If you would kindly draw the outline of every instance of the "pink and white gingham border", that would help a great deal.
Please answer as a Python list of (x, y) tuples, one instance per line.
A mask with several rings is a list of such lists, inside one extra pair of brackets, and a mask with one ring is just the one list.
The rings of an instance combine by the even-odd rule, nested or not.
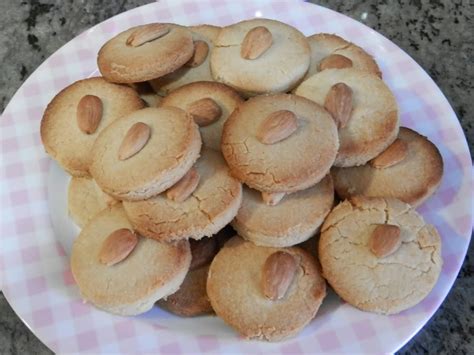
[[(159, 352), (180, 354), (202, 352), (211, 353), (234, 352), (252, 353), (265, 352), (288, 354), (323, 352), (392, 352), (399, 348), (419, 330), (438, 308), (452, 285), (461, 266), (469, 243), (473, 217), (472, 197), (473, 187), (471, 160), (465, 139), (457, 119), (446, 99), (431, 79), (409, 56), (387, 39), (356, 21), (321, 7), (296, 1), (204, 0), (200, 1), (170, 0), (152, 4), (129, 11), (104, 22), (83, 33), (60, 49), (39, 67), (17, 92), (0, 119), (1, 174), (0, 197), (2, 207), (0, 265), (2, 290), (15, 311), (43, 342), (56, 352)], [(96, 53), (104, 41), (120, 31), (137, 24), (168, 21), (184, 24), (208, 23), (223, 25), (257, 16), (279, 19), (295, 26), (308, 35), (317, 32), (337, 33), (359, 44), (373, 54), (381, 66), (385, 80), (394, 92), (401, 108), (402, 123), (426, 135), (439, 147), (445, 162), (445, 176), (439, 190), (420, 210), (426, 219), (437, 227), (443, 239), (443, 253), (444, 265), (440, 279), (432, 292), (421, 304), (396, 316), (386, 317), (361, 312), (345, 304), (324, 305), (319, 315), (298, 337), (278, 344), (245, 341), (233, 335), (217, 335), (214, 330), (178, 331), (168, 325), (171, 320), (155, 309), (144, 316), (131, 318), (116, 317), (99, 311), (81, 301), (70, 272), (67, 258), (56, 238), (51, 223), (46, 183), (51, 161), (44, 153), (39, 136), (39, 124), (44, 108), (54, 95), (65, 86), (96, 71)]]

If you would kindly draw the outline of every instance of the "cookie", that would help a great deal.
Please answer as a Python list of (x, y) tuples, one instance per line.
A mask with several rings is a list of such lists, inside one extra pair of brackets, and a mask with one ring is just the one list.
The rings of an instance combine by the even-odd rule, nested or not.
[(278, 341), (295, 335), (314, 318), (326, 294), (325, 282), (321, 275), (314, 258), (302, 249), (296, 247), (286, 248), (274, 248), (257, 246), (236, 236), (228, 242), (215, 257), (211, 265), (207, 282), (207, 291), (213, 308), (217, 315), (244, 337), (250, 339), (256, 338), (271, 341)]
[(252, 98), (236, 108), (224, 125), (221, 149), (233, 175), (250, 187), (260, 191), (271, 192), (292, 192), (308, 188), (319, 182), (329, 171), (334, 162), (339, 146), (339, 140), (336, 126), (332, 118), (322, 107), (307, 99), (295, 95), (283, 94), (265, 95)]
[(350, 304), (364, 311), (386, 314), (396, 314), (415, 305), (428, 295), (434, 286), (440, 274), (442, 265), (440, 237), (434, 227), (425, 223), (422, 217), (409, 205), (392, 198), (372, 198), (358, 197), (340, 203), (328, 216), (323, 226), (319, 243), (319, 256), (323, 271), (323, 275), (338, 295)]
[[(89, 176), (88, 170), (91, 162), (92, 147), (100, 132), (112, 122), (120, 117), (142, 108), (143, 103), (135, 91), (129, 87), (113, 84), (100, 77), (95, 77), (75, 82), (59, 92), (48, 105), (41, 120), (41, 138), (47, 153), (60, 164), (63, 169), (73, 176)], [(90, 123), (91, 127), (82, 127), (83, 123)], [(95, 107), (95, 111), (90, 110), (91, 104)], [(93, 115), (93, 121), (86, 113)]]
[[(327, 69), (316, 74), (305, 81), (295, 90), (295, 94), (305, 97), (327, 108), (336, 119), (344, 116), (344, 121), (339, 121), (339, 135), (340, 145), (338, 154), (334, 165), (338, 167), (345, 167), (362, 165), (382, 152), (397, 138), (399, 127), (399, 113), (397, 103), (394, 96), (384, 82), (377, 75), (350, 68), (348, 69)], [(342, 92), (338, 90), (342, 85), (346, 90)]]
[(118, 202), (118, 201), (103, 192), (97, 185), (93, 179), (86, 177), (72, 177), (69, 184), (68, 193), (68, 209), (70, 217), (72, 218), (76, 225), (82, 228), (96, 215), (101, 211), (111, 205)]
[[(228, 86), (220, 83), (205, 81), (201, 81), (185, 85), (173, 91), (161, 101), (161, 106), (174, 106), (182, 109), (193, 115), (198, 116), (197, 123), (201, 123), (200, 129), (202, 140), (204, 145), (212, 149), (220, 151), (221, 139), (223, 126), (229, 116), (234, 110), (243, 100), (238, 93)], [(210, 117), (209, 121), (204, 122), (198, 121), (201, 116)], [(212, 114), (209, 110), (216, 106), (216, 114)]]
[(166, 108), (145, 108), (114, 122), (99, 136), (93, 148), (93, 154), (90, 172), (103, 191), (121, 200), (140, 200), (149, 198), (160, 193), (173, 185), (184, 176), (198, 158), (201, 146), (199, 130), (190, 115), (177, 108), (168, 107)]
[(184, 27), (172, 24), (158, 23), (153, 23), (134, 27), (120, 33), (105, 43), (99, 51), (97, 61), (100, 72), (108, 81), (119, 83), (131, 83), (147, 81), (169, 74), (182, 66), (190, 59), (194, 51), (193, 41), (191, 32)]
[(216, 39), (215, 46), (210, 59), (212, 75), (216, 81), (221, 81), (247, 96), (252, 96), (264, 93), (273, 93), (286, 92), (293, 88), (303, 78), (307, 71), (310, 63), (310, 48), (306, 37), (296, 29), (291, 26), (275, 20), (256, 18), (257, 19), (246, 20), (223, 28)]
[[(370, 162), (362, 166), (346, 168), (333, 168), (332, 173), (337, 193), (343, 200), (355, 195), (362, 195), (370, 197), (391, 197), (399, 199), (415, 207), (420, 205), (435, 192), (441, 182), (443, 174), (443, 160), (436, 146), (425, 137), (408, 128), (400, 127), (398, 138), (387, 150)], [(394, 151), (395, 147), (401, 143), (400, 148)], [(380, 161), (385, 157), (384, 161)]]
[(308, 37), (308, 41), (311, 49), (311, 62), (306, 77), (307, 78), (326, 68), (352, 68), (372, 73), (382, 78), (382, 74), (374, 58), (360, 47), (334, 34), (320, 33)]
[(308, 239), (316, 233), (333, 206), (334, 196), (334, 189), (331, 177), (327, 175), (321, 182), (310, 188), (287, 195), (275, 206), (270, 206), (264, 203), (260, 192), (244, 187), (242, 205), (233, 221), (232, 225), (239, 235), (257, 245), (277, 247), (286, 247), (300, 243)]
[(242, 187), (240, 182), (231, 176), (224, 160), (219, 153), (208, 149), (203, 149), (202, 155), (193, 168), (197, 183), (193, 184), (194, 189), (188, 191), (184, 200), (177, 199), (175, 194), (169, 191), (177, 191), (174, 187), (166, 192), (149, 199), (141, 201), (124, 201), (124, 207), (131, 222), (135, 229), (145, 236), (167, 242), (189, 238), (200, 239), (205, 236), (209, 237), (218, 232), (234, 218), (241, 204), (242, 196)]
[(191, 31), (195, 47), (193, 57), (182, 67), (169, 74), (149, 82), (156, 92), (163, 96), (167, 95), (169, 92), (187, 84), (199, 81), (212, 81), (209, 61), (210, 55), (213, 49), (215, 41), (221, 29), (220, 27), (209, 25), (198, 25), (187, 28)]
[(171, 244), (161, 243), (151, 239), (142, 237), (132, 233), (130, 224), (127, 219), (124, 211), (120, 204), (116, 204), (99, 213), (81, 232), (74, 242), (71, 257), (71, 270), (83, 299), (108, 312), (120, 315), (134, 315), (146, 312), (151, 309), (156, 301), (175, 292), (183, 282), (191, 261), (190, 247), (187, 241)]

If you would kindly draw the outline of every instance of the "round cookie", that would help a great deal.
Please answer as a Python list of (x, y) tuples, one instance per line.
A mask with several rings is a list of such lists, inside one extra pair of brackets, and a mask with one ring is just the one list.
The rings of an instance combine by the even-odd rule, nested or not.
[[(304, 76), (310, 64), (310, 48), (307, 40), (303, 34), (291, 26), (275, 20), (258, 18), (240, 22), (223, 28), (219, 34), (210, 58), (211, 70), (214, 79), (233, 87), (238, 91), (247, 96), (252, 96), (264, 93), (271, 93), (286, 92), (293, 88)], [(265, 27), (271, 34), (271, 46), (262, 54), (254, 59), (245, 59), (240, 52), (245, 50), (242, 45), (248, 32), (257, 27)], [(255, 42), (261, 41), (256, 37)]]
[(108, 81), (119, 83), (133, 83), (151, 80), (163, 76), (176, 70), (186, 63), (193, 54), (194, 48), (191, 32), (184, 27), (172, 24), (163, 24), (153, 23), (134, 27), (120, 33), (105, 43), (99, 51), (97, 61), (100, 72)]
[[(90, 170), (91, 174), (103, 191), (121, 200), (142, 200), (158, 194), (170, 187), (183, 177), (199, 156), (201, 145), (199, 129), (190, 116), (180, 109), (172, 107), (165, 108), (145, 108), (114, 122), (99, 136), (93, 148), (93, 156)], [(124, 160), (120, 159), (119, 154), (129, 131), (137, 123), (148, 125), (151, 131), (150, 136), (143, 148), (132, 156)]]
[[(435, 228), (425, 223), (422, 217), (410, 206), (396, 199), (388, 198), (372, 198), (358, 197), (340, 203), (328, 216), (323, 226), (319, 243), (319, 256), (324, 276), (338, 295), (350, 304), (365, 311), (386, 314), (394, 314), (414, 306), (427, 296), (436, 283), (442, 267), (441, 248), (441, 240)], [(375, 237), (382, 237), (386, 239), (377, 239), (386, 243), (381, 245)], [(399, 229), (399, 237), (392, 232)]]
[[(169, 92), (187, 84), (199, 81), (212, 81), (212, 78), (209, 61), (210, 55), (214, 47), (214, 43), (221, 29), (220, 27), (209, 25), (201, 25), (197, 26), (192, 26), (188, 28), (191, 31), (194, 43), (195, 41), (205, 42), (205, 44), (201, 43), (198, 45), (204, 48), (199, 48), (197, 53), (199, 56), (194, 64), (187, 64), (171, 73), (162, 77), (149, 81), (154, 90), (161, 95), (167, 95)], [(206, 55), (203, 61), (201, 56)], [(207, 55), (206, 52), (206, 44), (207, 46)]]
[(308, 37), (308, 41), (311, 49), (311, 62), (305, 78), (308, 78), (316, 73), (320, 71), (320, 67), (321, 61), (331, 55), (343, 56), (351, 61), (350, 67), (359, 70), (370, 72), (382, 78), (382, 74), (377, 64), (372, 56), (366, 52), (360, 47), (334, 34), (320, 33)]
[(106, 209), (96, 216), (81, 232), (74, 242), (71, 257), (71, 270), (83, 299), (108, 312), (120, 315), (134, 315), (146, 312), (151, 309), (156, 301), (175, 292), (183, 282), (191, 261), (191, 255), (188, 241), (184, 241), (174, 244), (161, 243), (151, 239), (138, 236), (138, 242), (129, 255), (119, 262), (112, 265), (105, 264), (101, 261), (103, 246), (105, 242), (112, 233), (122, 228), (131, 229), (130, 224), (121, 205), (117, 204)]
[(295, 94), (305, 97), (323, 106), (327, 96), (332, 86), (338, 83), (345, 83), (353, 91), (352, 104), (352, 111), (346, 126), (339, 129), (339, 135), (340, 145), (338, 154), (334, 165), (340, 167), (345, 167), (362, 165), (382, 152), (397, 138), (399, 126), (399, 119), (398, 106), (394, 96), (384, 82), (377, 75), (351, 68), (347, 69), (327, 69), (316, 74), (305, 81), (295, 90)]
[[(213, 308), (217, 315), (244, 337), (262, 339), (272, 341), (278, 341), (295, 335), (314, 318), (326, 294), (325, 282), (321, 275), (314, 258), (302, 249), (296, 247), (284, 248), (259, 247), (236, 236), (227, 243), (215, 257), (211, 265), (207, 282), (207, 291)], [(275, 258), (275, 253), (289, 255), (294, 262), (294, 273), (284, 273), (289, 277), (290, 285), (282, 295), (280, 299), (268, 298), (268, 294), (264, 280), (273, 280), (264, 270), (269, 258)], [(280, 270), (284, 266), (281, 259), (276, 262), (276, 269)]]
[(406, 156), (399, 162), (394, 165), (382, 168), (375, 167), (370, 162), (362, 166), (345, 168), (333, 168), (332, 173), (337, 194), (343, 199), (356, 195), (362, 195), (370, 197), (391, 197), (399, 199), (415, 207), (421, 204), (434, 193), (441, 182), (443, 174), (443, 160), (436, 146), (425, 137), (408, 128), (400, 127), (398, 139), (406, 144)]
[(98, 186), (93, 179), (86, 177), (72, 177), (69, 184), (68, 193), (68, 209), (70, 217), (72, 218), (76, 225), (82, 228), (96, 215), (101, 211), (111, 205), (118, 202), (118, 201), (103, 192)]
[(334, 189), (331, 176), (327, 175), (322, 181), (312, 187), (286, 196), (276, 206), (268, 206), (262, 200), (261, 193), (244, 187), (242, 205), (237, 215), (231, 224), (239, 235), (257, 245), (277, 247), (286, 247), (300, 243), (308, 239), (316, 233), (333, 206), (334, 198)]
[(201, 136), (204, 145), (214, 150), (220, 150), (222, 131), (224, 124), (229, 116), (234, 110), (243, 100), (238, 93), (228, 86), (221, 83), (201, 81), (192, 83), (181, 87), (173, 91), (161, 101), (161, 106), (174, 106), (187, 111), (189, 105), (199, 100), (209, 98), (211, 99), (220, 107), (221, 113), (216, 121), (208, 125), (200, 127)]
[[(222, 152), (231, 170), (232, 174), (252, 188), (260, 191), (273, 192), (292, 192), (308, 188), (319, 182), (329, 171), (334, 162), (339, 146), (337, 128), (331, 116), (320, 106), (311, 101), (299, 96), (286, 94), (255, 96), (238, 107), (225, 123), (222, 138)], [(287, 110), (296, 115), (297, 129), (285, 139), (273, 144), (264, 144), (259, 137), (263, 127), (268, 122), (269, 116), (281, 110)]]
[(227, 165), (219, 153), (208, 149), (203, 149), (202, 155), (195, 165), (199, 178), (199, 182), (196, 188), (187, 199), (181, 202), (173, 200), (167, 197), (167, 193), (160, 194), (149, 199), (141, 201), (124, 201), (124, 207), (131, 222), (135, 229), (145, 236), (168, 242), (187, 238), (200, 239), (206, 236), (210, 237), (219, 231), (234, 218), (241, 204), (242, 196), (242, 188), (241, 183), (230, 175)]
[[(70, 174), (74, 176), (89, 176), (88, 168), (91, 162), (92, 147), (100, 132), (112, 122), (121, 116), (126, 115), (143, 107), (143, 103), (135, 91), (128, 87), (110, 83), (101, 77), (94, 77), (75, 82), (59, 92), (47, 106), (41, 121), (41, 138), (46, 151), (55, 160)], [(79, 127), (77, 120), (78, 104), (87, 95), (93, 95), (99, 98), (102, 104), (102, 114), (96, 130), (92, 134), (84, 133)]]

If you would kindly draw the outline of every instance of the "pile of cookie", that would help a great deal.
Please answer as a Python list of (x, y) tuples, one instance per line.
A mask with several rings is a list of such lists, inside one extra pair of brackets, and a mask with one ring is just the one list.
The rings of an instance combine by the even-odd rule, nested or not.
[(208, 25), (186, 27), (165, 22), (133, 27), (111, 38), (98, 52), (98, 66), (102, 76), (80, 80), (65, 88), (49, 103), (41, 123), (41, 137), (46, 150), (72, 177), (68, 196), (69, 214), (82, 229), (72, 248), (71, 268), (83, 299), (106, 311), (121, 315), (136, 315), (150, 310), (155, 304), (181, 316), (194, 316), (214, 312), (244, 337), (276, 341), (295, 335), (314, 318), (326, 294), (326, 281), (344, 301), (364, 311), (393, 315), (418, 303), (431, 291), (441, 271), (441, 242), (438, 233), (414, 209), (436, 191), (443, 174), (443, 162), (437, 149), (429, 140), (409, 128), (399, 127), (398, 105), (374, 59), (360, 47), (330, 33), (306, 37), (296, 29), (279, 21), (257, 18), (220, 28)]

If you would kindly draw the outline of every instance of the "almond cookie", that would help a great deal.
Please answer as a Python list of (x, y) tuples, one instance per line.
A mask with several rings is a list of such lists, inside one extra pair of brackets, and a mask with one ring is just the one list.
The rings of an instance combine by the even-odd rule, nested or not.
[(192, 26), (188, 28), (192, 34), (194, 45), (194, 53), (190, 60), (182, 67), (167, 75), (157, 79), (150, 81), (150, 83), (156, 92), (165, 97), (169, 92), (187, 84), (199, 81), (212, 81), (209, 61), (210, 55), (214, 47), (214, 43), (221, 29), (220, 27), (209, 25), (200, 25), (198, 26)]
[(278, 341), (295, 335), (311, 321), (317, 312), (326, 294), (325, 282), (321, 275), (314, 258), (302, 249), (296, 247), (282, 248), (260, 247), (237, 236), (227, 242), (215, 257), (211, 265), (207, 282), (207, 291), (213, 308), (217, 315), (244, 337), (250, 339), (256, 338), (271, 341)]
[(221, 139), (223, 126), (230, 114), (234, 111), (235, 107), (243, 102), (243, 100), (238, 93), (228, 86), (220, 83), (205, 81), (191, 83), (175, 90), (163, 99), (160, 106), (174, 106), (182, 109), (186, 111), (194, 117), (196, 122), (200, 127), (201, 136), (204, 145), (212, 149), (220, 151)]
[(203, 149), (201, 157), (183, 179), (164, 193), (143, 201), (124, 201), (124, 207), (131, 222), (135, 229), (145, 236), (168, 242), (183, 239), (200, 239), (206, 236), (210, 237), (220, 230), (234, 218), (241, 204), (242, 196), (242, 188), (241, 183), (230, 175), (227, 165), (219, 153), (208, 149)]
[(329, 171), (334, 162), (339, 146), (337, 128), (332, 118), (322, 107), (307, 99), (294, 95), (282, 94), (253, 97), (238, 107), (224, 124), (222, 140), (222, 152), (231, 170), (232, 174), (252, 188), (260, 191), (271, 192), (292, 192), (308, 188), (319, 182)]
[(92, 162), (90, 169), (91, 174), (103, 191), (121, 200), (142, 200), (158, 194), (173, 185), (184, 176), (198, 158), (201, 146), (201, 140), (198, 127), (190, 116), (180, 109), (172, 107), (165, 108), (145, 108), (114, 122), (99, 136), (94, 146)]
[(320, 33), (308, 37), (308, 41), (311, 49), (311, 61), (309, 69), (306, 75), (307, 78), (322, 70), (331, 69), (353, 68), (359, 70), (370, 72), (380, 77), (383, 75), (373, 57), (358, 46), (334, 34)]
[(131, 28), (117, 35), (105, 43), (99, 51), (97, 60), (99, 69), (103, 76), (109, 81), (119, 83), (131, 83), (147, 81), (163, 76), (174, 71), (184, 65), (192, 57), (194, 50), (193, 40), (191, 32), (182, 26), (164, 23), (152, 23)]
[(83, 229), (73, 244), (71, 259), (71, 267), (72, 273), (81, 293), (83, 299), (108, 312), (120, 315), (136, 315), (150, 310), (156, 301), (173, 293), (177, 290), (183, 281), (190, 265), (191, 257), (189, 244), (186, 240), (173, 244), (161, 243), (157, 241), (137, 235), (132, 229), (120, 204), (116, 204), (102, 211)]
[(397, 138), (399, 127), (399, 116), (397, 103), (394, 96), (384, 82), (374, 74), (357, 70), (353, 68), (347, 69), (327, 69), (316, 74), (305, 81), (295, 90), (295, 94), (305, 97), (325, 107), (335, 120), (339, 128), (339, 135), (340, 145), (338, 154), (334, 165), (340, 167), (345, 167), (362, 165), (382, 152)]
[(415, 305), (428, 295), (438, 279), (442, 265), (440, 237), (434, 227), (425, 223), (422, 217), (409, 205), (392, 198), (375, 198), (357, 197), (340, 203), (328, 216), (323, 226), (319, 243), (319, 256), (323, 271), (323, 275), (338, 295), (350, 304), (362, 310), (384, 314), (396, 314)]
[(333, 168), (332, 173), (337, 193), (343, 200), (355, 195), (362, 195), (370, 197), (394, 197), (415, 207), (421, 204), (434, 193), (441, 182), (443, 174), (443, 160), (436, 146), (425, 137), (408, 128), (401, 127), (396, 141), (378, 156), (363, 166), (346, 168)]
[(70, 217), (72, 218), (76, 225), (82, 228), (96, 215), (101, 211), (111, 205), (118, 202), (117, 200), (103, 192), (98, 186), (93, 179), (86, 177), (72, 177), (69, 184), (68, 193), (68, 208)]
[(308, 69), (310, 62), (310, 48), (306, 37), (296, 29), (291, 26), (275, 20), (259, 18), (240, 22), (223, 28), (218, 36), (210, 59), (212, 76), (217, 80), (233, 87), (238, 91), (248, 96), (258, 95), (264, 93), (273, 93), (286, 92), (295, 86), (304, 76)]
[(100, 77), (94, 77), (75, 82), (58, 93), (48, 105), (44, 113), (41, 123), (41, 138), (46, 151), (55, 160), (70, 174), (74, 176), (87, 176), (92, 154), (91, 149), (100, 132), (112, 122), (121, 116), (126, 115), (143, 107), (143, 103), (135, 91), (129, 87), (113, 84)]
[(287, 195), (276, 205), (272, 206), (264, 203), (260, 192), (244, 187), (242, 205), (237, 215), (231, 224), (239, 235), (257, 245), (277, 247), (287, 247), (303, 242), (315, 234), (332, 208), (334, 200), (334, 189), (331, 177), (327, 175), (321, 182), (310, 188)]

